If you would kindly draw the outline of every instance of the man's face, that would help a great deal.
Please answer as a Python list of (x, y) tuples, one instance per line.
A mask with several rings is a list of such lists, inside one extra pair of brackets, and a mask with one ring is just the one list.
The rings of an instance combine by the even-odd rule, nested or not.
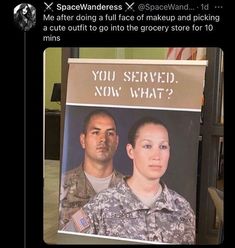
[(102, 163), (106, 163), (111, 161), (117, 149), (118, 143), (118, 136), (116, 132), (116, 127), (113, 119), (106, 115), (94, 115), (90, 120), (88, 124), (86, 134), (80, 134), (80, 141), (82, 146), (85, 151), (85, 155), (87, 159), (97, 162)]

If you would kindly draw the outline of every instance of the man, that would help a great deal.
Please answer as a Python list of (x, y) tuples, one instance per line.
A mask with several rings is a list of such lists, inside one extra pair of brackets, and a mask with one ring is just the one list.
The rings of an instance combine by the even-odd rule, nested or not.
[(170, 142), (167, 128), (162, 122), (152, 117), (144, 117), (135, 122), (128, 134), (128, 143), (126, 146), (126, 150), (129, 157), (133, 162), (133, 173), (130, 177), (126, 177), (114, 187), (107, 189), (96, 195), (93, 199), (74, 214), (71, 218), (68, 230), (92, 234), (155, 242), (173, 244), (195, 244), (195, 215), (188, 201), (182, 196), (175, 191), (167, 187), (161, 178), (165, 173), (167, 169), (170, 156)]
[(104, 189), (115, 185), (122, 179), (122, 174), (117, 171), (113, 168), (113, 157), (117, 149), (119, 140), (117, 133), (115, 120), (111, 114), (104, 110), (95, 110), (88, 115), (85, 119), (82, 133), (80, 135), (80, 141), (81, 145), (84, 150), (84, 161), (78, 167), (67, 172), (62, 177), (61, 184), (60, 207), (60, 213), (59, 228), (60, 230), (65, 228), (71, 217), (74, 213), (89, 201), (89, 199)]

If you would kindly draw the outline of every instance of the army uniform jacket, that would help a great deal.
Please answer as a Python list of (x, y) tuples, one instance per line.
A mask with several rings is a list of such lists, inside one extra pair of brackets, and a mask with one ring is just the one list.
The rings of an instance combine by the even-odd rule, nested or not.
[[(79, 209), (89, 201), (91, 197), (95, 196), (97, 194), (89, 181), (86, 176), (83, 169), (82, 164), (80, 166), (68, 171), (62, 176), (61, 185), (60, 199), (59, 218), (59, 229), (63, 229), (63, 228), (69, 221), (72, 215)], [(123, 176), (122, 174), (115, 170), (114, 171), (113, 176), (110, 182), (109, 187), (113, 187), (120, 181)]]
[(134, 195), (129, 187), (123, 179), (117, 186), (103, 191), (97, 195), (87, 204), (81, 209), (82, 213), (78, 213), (73, 220), (75, 220), (74, 224), (76, 231), (86, 232), (86, 233), (132, 239), (167, 243), (184, 244), (194, 244), (195, 240), (195, 215), (189, 203), (180, 195), (174, 191), (168, 188), (165, 184), (161, 182), (162, 187), (162, 191), (156, 201), (150, 208), (143, 203)]

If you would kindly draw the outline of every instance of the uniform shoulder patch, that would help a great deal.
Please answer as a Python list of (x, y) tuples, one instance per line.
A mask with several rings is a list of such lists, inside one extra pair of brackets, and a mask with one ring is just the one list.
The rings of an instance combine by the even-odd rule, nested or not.
[(75, 225), (76, 231), (81, 232), (83, 231), (90, 226), (90, 223), (89, 218), (86, 214), (83, 209), (79, 209), (73, 216), (72, 214), (72, 219)]

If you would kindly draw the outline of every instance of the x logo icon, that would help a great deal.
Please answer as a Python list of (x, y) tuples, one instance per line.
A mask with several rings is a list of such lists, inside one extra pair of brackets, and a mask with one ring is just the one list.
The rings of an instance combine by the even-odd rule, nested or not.
[(45, 2), (43, 3), (47, 6), (46, 7), (44, 11), (51, 10), (53, 12), (52, 8), (51, 7), (53, 4), (53, 2), (49, 3), (51, 4), (48, 4)]
[(134, 2), (130, 4), (126, 2), (124, 3), (127, 5), (127, 9), (124, 11), (127, 12), (125, 11), (132, 10), (134, 13), (134, 9), (131, 7), (133, 6), (135, 2)]

